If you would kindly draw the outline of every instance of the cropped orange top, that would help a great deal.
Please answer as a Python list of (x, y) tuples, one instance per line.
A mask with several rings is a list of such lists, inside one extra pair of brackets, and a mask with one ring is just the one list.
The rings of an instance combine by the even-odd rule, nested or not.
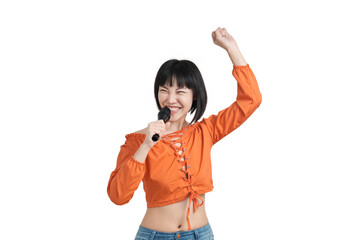
[(127, 134), (125, 144), (122, 145), (118, 156), (115, 170), (111, 173), (107, 188), (107, 192), (112, 202), (121, 206), (129, 202), (142, 180), (146, 196), (147, 208), (157, 207), (171, 204), (189, 198), (189, 206), (187, 210), (187, 217), (188, 229), (191, 230), (189, 216), (191, 201), (194, 205), (194, 211), (203, 204), (203, 199), (198, 195), (211, 191), (213, 187), (210, 151), (213, 145), (218, 141), (238, 127), (250, 116), (261, 103), (262, 97), (255, 77), (250, 66), (234, 66), (232, 72), (237, 82), (237, 99), (232, 105), (218, 113), (175, 132), (163, 136), (150, 150), (144, 163), (138, 162), (133, 156), (145, 139), (145, 134), (135, 133)]

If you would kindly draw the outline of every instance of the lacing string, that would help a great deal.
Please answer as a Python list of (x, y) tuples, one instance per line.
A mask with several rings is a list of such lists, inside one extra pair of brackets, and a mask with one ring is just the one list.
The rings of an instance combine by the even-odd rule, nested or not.
[[(191, 226), (189, 218), (191, 202), (193, 202), (193, 206), (194, 212), (196, 212), (198, 207), (202, 206), (204, 204), (204, 200), (193, 190), (192, 176), (191, 171), (191, 165), (189, 165), (189, 158), (187, 155), (187, 150), (184, 146), (185, 142), (181, 140), (181, 136), (182, 137), (184, 133), (182, 131), (178, 133), (171, 134), (165, 138), (163, 138), (163, 140), (169, 142), (171, 147), (174, 149), (176, 157), (179, 158), (178, 162), (182, 164), (182, 167), (179, 169), (186, 175), (182, 178), (189, 183), (187, 187), (189, 192), (189, 206), (188, 206), (186, 218), (187, 218), (188, 230), (191, 230)], [(202, 204), (198, 204), (198, 200), (200, 200)], [(177, 144), (179, 145), (180, 142), (180, 146), (175, 145)]]
[[(198, 207), (202, 206), (204, 203), (203, 199), (194, 191), (193, 190), (190, 192), (189, 201), (189, 205), (187, 211), (187, 218), (188, 230), (191, 230), (191, 227), (189, 217), (190, 211), (191, 201), (193, 201), (194, 212), (196, 212)], [(198, 204), (197, 199), (201, 200), (201, 204)]]

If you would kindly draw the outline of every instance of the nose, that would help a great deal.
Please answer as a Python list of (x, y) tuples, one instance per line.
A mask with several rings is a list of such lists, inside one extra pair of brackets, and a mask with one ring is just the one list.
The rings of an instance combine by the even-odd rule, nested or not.
[(170, 94), (172, 93), (168, 94), (167, 102), (170, 104), (175, 103), (177, 102), (176, 97), (176, 95), (174, 94)]

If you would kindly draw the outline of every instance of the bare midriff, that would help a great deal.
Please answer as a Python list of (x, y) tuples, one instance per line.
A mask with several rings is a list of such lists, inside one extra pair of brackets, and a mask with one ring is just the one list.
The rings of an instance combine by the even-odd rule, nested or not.
[[(189, 202), (189, 197), (184, 200), (173, 204), (159, 207), (148, 208), (141, 224), (141, 226), (147, 228), (163, 232), (168, 232), (187, 231), (188, 229), (186, 216)], [(189, 219), (191, 223), (191, 229), (196, 229), (204, 226), (208, 224), (208, 219), (205, 210), (205, 194), (198, 194), (204, 201), (204, 205), (198, 207), (196, 212), (194, 213), (193, 204), (190, 205), (190, 210)]]

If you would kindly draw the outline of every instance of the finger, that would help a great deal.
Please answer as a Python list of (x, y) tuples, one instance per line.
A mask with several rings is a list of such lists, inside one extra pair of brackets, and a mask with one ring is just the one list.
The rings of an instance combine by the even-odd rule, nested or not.
[(224, 28), (223, 32), (224, 32), (225, 37), (229, 36), (228, 35), (228, 33), (226, 29)]
[(154, 126), (150, 128), (149, 131), (154, 133), (158, 133), (158, 134), (162, 132), (164, 130), (164, 126)]
[(222, 37), (226, 37), (227, 34), (225, 33), (227, 33), (225, 28), (221, 28), (223, 29), (220, 29), (221, 35)]
[(159, 123), (164, 124), (164, 122), (161, 118), (160, 120), (155, 121), (155, 123)]
[(166, 130), (167, 128), (171, 123), (169, 122), (165, 124), (163, 121), (162, 123), (154, 125), (152, 125), (149, 129), (149, 130), (159, 134), (160, 133)]
[(215, 33), (215, 35), (216, 39), (220, 39), (222, 36), (222, 34), (220, 28), (218, 28)]
[(216, 42), (217, 41), (215, 32), (212, 32), (212, 39), (215, 44)]
[(165, 124), (164, 124), (163, 120), (160, 120), (153, 122), (149, 124), (150, 129), (151, 128), (156, 127), (164, 127)]

